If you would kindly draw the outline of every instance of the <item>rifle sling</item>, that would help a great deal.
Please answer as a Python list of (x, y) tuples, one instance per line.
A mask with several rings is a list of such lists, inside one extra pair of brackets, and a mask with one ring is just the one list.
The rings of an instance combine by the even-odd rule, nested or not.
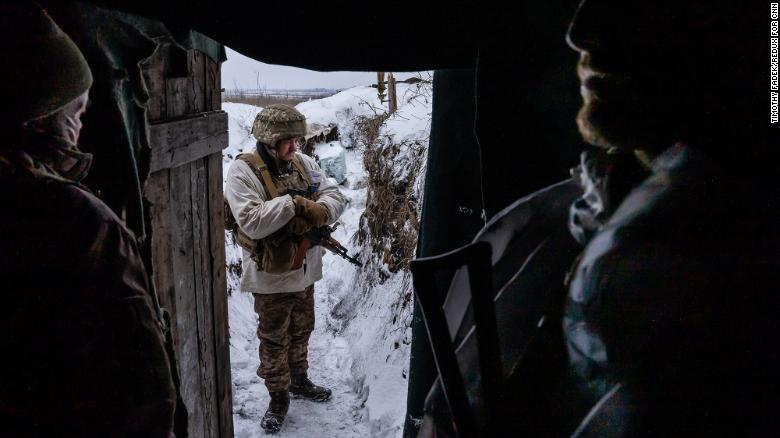
[(258, 173), (262, 184), (268, 193), (271, 199), (275, 198), (279, 196), (279, 191), (274, 183), (267, 166), (260, 156), (256, 149), (252, 154), (242, 155), (241, 158), (247, 157), (244, 159), (257, 176)]
[(312, 185), (308, 172), (307, 172), (298, 158), (297, 155), (294, 155), (291, 161), (293, 165), (301, 175), (306, 182), (309, 187)]
[[(259, 178), (262, 184), (268, 193), (271, 199), (280, 196), (279, 190), (274, 183), (266, 164), (256, 149), (250, 154), (242, 154), (237, 157), (247, 163), (253, 171)], [(312, 185), (310, 177), (297, 155), (293, 155), (291, 162), (292, 164), (306, 182), (308, 187)]]

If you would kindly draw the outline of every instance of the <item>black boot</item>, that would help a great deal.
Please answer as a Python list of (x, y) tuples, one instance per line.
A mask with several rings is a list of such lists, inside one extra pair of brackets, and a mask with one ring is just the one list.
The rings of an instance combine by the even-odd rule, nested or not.
[(279, 391), (269, 392), (271, 399), (268, 408), (261, 421), (261, 427), (265, 430), (266, 434), (276, 434), (281, 428), (289, 407), (289, 396), (288, 391), (284, 391)]
[(331, 396), (331, 390), (314, 384), (309, 380), (306, 374), (291, 375), (291, 384), (289, 388), (289, 391), (292, 395), (308, 399), (319, 402), (323, 402), (329, 400)]

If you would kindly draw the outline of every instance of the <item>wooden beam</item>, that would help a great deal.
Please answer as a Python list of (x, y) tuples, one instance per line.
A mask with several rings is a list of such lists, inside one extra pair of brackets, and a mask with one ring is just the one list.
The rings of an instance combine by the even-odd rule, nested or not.
[[(149, 231), (151, 244), (152, 270), (152, 276), (161, 306), (169, 311), (174, 318), (177, 313), (176, 305), (175, 284), (173, 267), (172, 232), (172, 219), (170, 185), (170, 171), (165, 170), (160, 172), (152, 173), (146, 181), (144, 189), (144, 195), (150, 206), (149, 210), (151, 227)], [(178, 331), (173, 326), (172, 335), (174, 346), (178, 345)]]
[(205, 60), (206, 68), (206, 98), (207, 110), (212, 111), (221, 109), (221, 100), (222, 96), (221, 89), (221, 70), (220, 65), (209, 58), (207, 56)]
[(144, 63), (142, 69), (146, 85), (148, 89), (149, 97), (147, 104), (147, 118), (150, 122), (154, 122), (162, 120), (166, 117), (167, 112), (166, 105), (166, 90), (165, 75), (169, 58), (166, 56), (168, 51), (166, 45), (159, 45), (153, 56)]
[(200, 366), (200, 349), (201, 335), (198, 324), (195, 279), (195, 257), (193, 245), (193, 219), (191, 173), (191, 165), (184, 165), (171, 170), (171, 208), (173, 225), (172, 230), (172, 258), (176, 304), (175, 326), (178, 336), (178, 355), (182, 397), (186, 400), (189, 417), (189, 437), (204, 437), (209, 436), (206, 431), (205, 412), (208, 408), (202, 395), (202, 382)]
[(189, 316), (197, 320), (199, 346), (200, 397), (204, 407), (203, 418), (205, 437), (218, 438), (219, 419), (217, 389), (215, 370), (215, 348), (212, 294), (212, 270), (209, 239), (210, 227), (207, 165), (206, 158), (190, 163), (192, 227), (192, 239), (194, 278), (194, 288), (191, 292), (195, 305), (196, 314)]
[(210, 248), (212, 277), (213, 311), (216, 365), (215, 369), (219, 410), (219, 437), (234, 437), (232, 412), (232, 391), (229, 350), (229, 336), (227, 290), (225, 259), (225, 239), (222, 182), (222, 153), (215, 153), (208, 157), (208, 213), (210, 232)]
[(196, 50), (191, 50), (187, 52), (188, 56), (188, 75), (190, 79), (190, 91), (191, 95), (193, 112), (200, 113), (207, 111), (206, 92), (206, 68), (205, 61), (207, 56)]
[(220, 110), (184, 119), (169, 122), (150, 125), (149, 131), (151, 149), (150, 171), (153, 172), (164, 169), (171, 168), (206, 157), (227, 147), (228, 143), (228, 114)]
[(192, 79), (188, 77), (165, 78), (166, 90), (166, 119), (172, 119), (195, 113), (194, 101), (194, 97), (192, 93)]

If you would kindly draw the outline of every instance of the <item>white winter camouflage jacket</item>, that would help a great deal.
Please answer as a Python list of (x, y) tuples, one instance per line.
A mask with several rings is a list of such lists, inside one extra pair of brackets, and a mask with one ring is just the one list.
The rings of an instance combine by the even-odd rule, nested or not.
[[(261, 239), (277, 231), (289, 222), (295, 215), (295, 207), (291, 196), (285, 195), (269, 200), (261, 183), (247, 163), (241, 160), (235, 160), (228, 170), (226, 182), (225, 196), (238, 225), (245, 234), (254, 239)], [(317, 246), (308, 250), (303, 267), (286, 273), (273, 274), (259, 270), (257, 264), (251, 259), (250, 254), (246, 249), (242, 249), (242, 277), (240, 287), (242, 291), (247, 292), (264, 294), (302, 291), (307, 287), (322, 278), (322, 256), (325, 250), (321, 247)], [(328, 209), (328, 224), (334, 223), (342, 213), (346, 205), (346, 198), (342, 195), (337, 186), (324, 175), (313, 158), (297, 152), (298, 158), (306, 169), (313, 184), (320, 183), (317, 202), (322, 204)]]

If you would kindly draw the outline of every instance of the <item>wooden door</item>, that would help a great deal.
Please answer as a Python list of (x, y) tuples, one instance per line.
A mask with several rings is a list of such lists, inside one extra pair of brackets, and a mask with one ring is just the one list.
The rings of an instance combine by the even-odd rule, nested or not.
[(144, 76), (149, 89), (148, 118), (150, 122), (151, 172), (144, 189), (151, 216), (151, 251), (154, 281), (162, 306), (172, 312), (172, 330), (180, 377), (182, 394), (189, 413), (189, 437), (233, 437), (232, 400), (229, 355), (229, 341), (223, 222), (222, 167), (222, 149), (228, 145), (227, 114), (221, 110), (219, 65), (202, 53), (194, 50), (184, 51), (171, 45), (161, 45), (153, 57), (144, 67)]

